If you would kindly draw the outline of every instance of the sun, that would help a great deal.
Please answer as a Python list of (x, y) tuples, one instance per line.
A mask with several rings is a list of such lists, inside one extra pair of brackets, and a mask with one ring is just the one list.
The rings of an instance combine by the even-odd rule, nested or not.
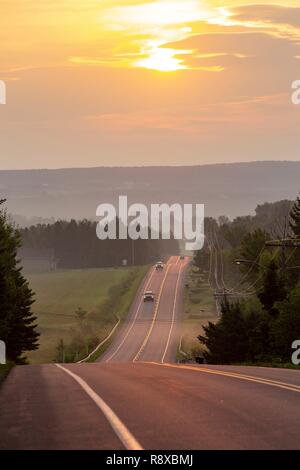
[[(128, 63), (129, 67), (137, 67), (164, 72), (171, 72), (188, 69), (184, 59), (178, 56), (192, 53), (192, 51), (184, 51), (168, 47), (168, 44), (176, 42), (186, 38), (193, 34), (191, 23), (199, 21), (209, 22), (214, 21), (223, 21), (227, 13), (221, 9), (210, 9), (208, 0), (163, 0), (145, 1), (141, 0), (133, 4), (112, 7), (107, 10), (102, 18), (105, 24), (113, 31), (121, 33), (140, 48), (139, 52), (133, 54), (129, 51), (129, 59)], [(137, 56), (132, 59), (133, 55)]]
[(192, 21), (195, 21), (207, 18), (208, 11), (204, 6), (204, 2), (200, 0), (157, 0), (155, 1), (147, 1), (121, 7), (117, 7), (113, 8), (114, 16), (117, 16), (124, 22), (131, 25), (135, 25), (139, 24), (145, 26), (160, 26), (177, 25)]
[(174, 56), (182, 51), (164, 48), (155, 48), (151, 51), (148, 51), (148, 55), (149, 56), (135, 62), (134, 64), (136, 67), (140, 67), (152, 70), (156, 70), (162, 72), (171, 72), (186, 69), (186, 67), (183, 63), (183, 59), (180, 59)]

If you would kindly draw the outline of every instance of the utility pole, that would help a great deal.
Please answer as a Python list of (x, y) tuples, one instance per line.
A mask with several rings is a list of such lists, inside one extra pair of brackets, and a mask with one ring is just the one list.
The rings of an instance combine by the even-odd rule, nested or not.
[(300, 246), (300, 239), (290, 238), (284, 238), (282, 239), (269, 241), (265, 242), (265, 246), (268, 247), (277, 247), (281, 248), (281, 269), (284, 273), (285, 272), (287, 268), (286, 263), (286, 249), (289, 248), (299, 248)]
[(298, 238), (285, 238), (287, 239), (274, 240), (265, 242), (265, 245), (268, 246), (280, 247), (281, 246), (284, 244), (285, 247), (293, 248), (297, 248), (300, 247), (300, 239)]
[(277, 247), (281, 248), (281, 260), (282, 267), (285, 267), (286, 262), (286, 258), (285, 254), (286, 248), (299, 248), (300, 246), (300, 239), (298, 238), (283, 238), (280, 240), (271, 240), (266, 242), (265, 244), (266, 246)]
[(239, 298), (248, 297), (249, 295), (249, 294), (230, 292), (226, 291), (223, 287), (223, 290), (221, 291), (215, 291), (214, 296), (217, 299), (222, 299), (223, 301), (227, 299), (228, 298)]
[(224, 290), (220, 291), (215, 290), (214, 297), (215, 297), (217, 313), (220, 317), (222, 313), (221, 308), (221, 304), (225, 302), (226, 300), (231, 299), (237, 299), (242, 298), (249, 297), (250, 294), (245, 294), (239, 293), (229, 292), (224, 288), (222, 289)]

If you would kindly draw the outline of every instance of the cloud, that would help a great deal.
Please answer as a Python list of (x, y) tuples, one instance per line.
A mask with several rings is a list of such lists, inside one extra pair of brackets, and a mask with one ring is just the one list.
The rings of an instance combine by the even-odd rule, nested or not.
[(176, 43), (167, 44), (166, 47), (176, 48), (180, 49), (184, 48), (192, 50), (192, 54), (184, 56), (186, 67), (196, 70), (202, 67), (219, 67), (222, 72), (223, 80), (238, 92), (245, 93), (246, 87), (253, 96), (261, 94), (265, 95), (276, 92), (286, 92), (292, 80), (296, 79), (299, 74), (299, 66), (300, 44), (286, 38), (282, 38), (262, 32), (229, 32), (200, 34)]
[(122, 133), (135, 132), (140, 129), (145, 130), (165, 130), (189, 134), (198, 137), (202, 134), (214, 134), (217, 128), (221, 128), (225, 125), (233, 126), (237, 131), (237, 128), (249, 127), (260, 128), (269, 124), (274, 125), (279, 129), (283, 126), (282, 121), (283, 111), (286, 118), (294, 111), (288, 106), (290, 98), (288, 94), (275, 95), (256, 97), (245, 96), (239, 101), (213, 103), (201, 106), (200, 104), (196, 105), (191, 109), (180, 113), (169, 113), (159, 108), (155, 112), (143, 111), (128, 113), (119, 113), (103, 114), (86, 116), (83, 120), (88, 128), (95, 129), (112, 133)]
[[(299, 125), (299, 107), (291, 106), (291, 82), (299, 78), (300, 62), (299, 8), (264, 5), (230, 6), (226, 9), (231, 15), (212, 15), (208, 18), (189, 16), (184, 24), (167, 24), (110, 29), (103, 25), (101, 11), (122, 5), (136, 5), (143, 2), (136, 0), (106, 0), (100, 1), (67, 0), (55, 1), (6, 0), (0, 3), (6, 14), (0, 18), (1, 75), (21, 80), (10, 80), (8, 104), (0, 112), (1, 166), (33, 167), (116, 164), (200, 163), (214, 161), (285, 158), (298, 160)], [(187, 68), (173, 73), (160, 73), (133, 66), (139, 59), (147, 59), (155, 47), (172, 50), (171, 59), (178, 59)], [(220, 2), (205, 2), (211, 6)]]
[(238, 7), (231, 9), (234, 15), (234, 20), (238, 20), (244, 22), (252, 21), (255, 22), (265, 22), (274, 26), (279, 25), (283, 25), (285, 24), (300, 29), (300, 7), (296, 7), (275, 5), (248, 5), (244, 6)]

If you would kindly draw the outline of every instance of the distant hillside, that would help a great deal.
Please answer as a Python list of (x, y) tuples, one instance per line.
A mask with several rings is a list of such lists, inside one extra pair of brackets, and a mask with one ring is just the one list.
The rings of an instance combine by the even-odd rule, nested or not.
[(253, 213), (257, 204), (285, 199), (294, 199), (300, 189), (300, 162), (255, 162), (251, 163), (226, 164), (180, 167), (135, 167), (67, 169), (45, 170), (0, 171), (0, 196), (8, 199), (9, 212), (27, 217), (62, 218), (94, 218), (97, 205), (103, 202), (116, 202), (119, 195), (128, 195), (129, 202), (155, 203), (159, 202), (206, 203), (206, 215), (216, 216), (225, 215), (231, 217)]

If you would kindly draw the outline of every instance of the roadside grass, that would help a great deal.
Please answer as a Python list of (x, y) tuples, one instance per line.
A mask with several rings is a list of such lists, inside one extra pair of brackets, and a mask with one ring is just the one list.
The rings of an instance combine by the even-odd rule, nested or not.
[[(27, 276), (31, 287), (36, 295), (36, 301), (33, 305), (33, 310), (37, 317), (38, 330), (41, 335), (39, 341), (40, 345), (39, 349), (25, 354), (30, 363), (48, 363), (54, 361), (57, 355), (57, 343), (61, 340), (67, 345), (74, 341), (74, 336), (79, 336), (79, 324), (75, 312), (79, 307), (87, 312), (88, 332), (80, 332), (80, 336), (93, 333), (94, 343), (100, 342), (110, 331), (116, 321), (115, 314), (122, 319), (127, 313), (131, 302), (141, 281), (148, 269), (145, 265), (141, 267), (110, 268), (79, 270), (55, 271), (50, 273), (34, 274)], [(87, 344), (86, 350), (78, 352), (78, 360), (83, 357), (89, 352)]]
[[(199, 352), (200, 352), (202, 348), (197, 338), (198, 335), (203, 333), (202, 325), (205, 325), (209, 322), (216, 322), (218, 318), (216, 308), (213, 290), (207, 281), (207, 273), (201, 272), (198, 268), (190, 267), (187, 271), (185, 276), (184, 299), (184, 312), (185, 312), (181, 330), (182, 340), (181, 349), (191, 358)], [(187, 358), (178, 352), (178, 360)]]
[[(115, 312), (115, 323), (119, 317), (121, 321), (119, 326), (115, 332), (106, 343), (93, 354), (87, 362), (93, 362), (97, 360), (107, 349), (113, 341), (116, 333), (117, 333), (123, 322), (126, 318), (137, 291), (141, 283), (149, 268), (150, 267), (145, 266), (140, 269), (132, 279), (130, 289), (126, 289), (122, 292), (120, 289), (118, 293), (110, 302), (114, 302), (115, 306), (114, 308)], [(105, 336), (109, 334), (112, 329), (114, 325), (112, 325), (111, 325)]]

